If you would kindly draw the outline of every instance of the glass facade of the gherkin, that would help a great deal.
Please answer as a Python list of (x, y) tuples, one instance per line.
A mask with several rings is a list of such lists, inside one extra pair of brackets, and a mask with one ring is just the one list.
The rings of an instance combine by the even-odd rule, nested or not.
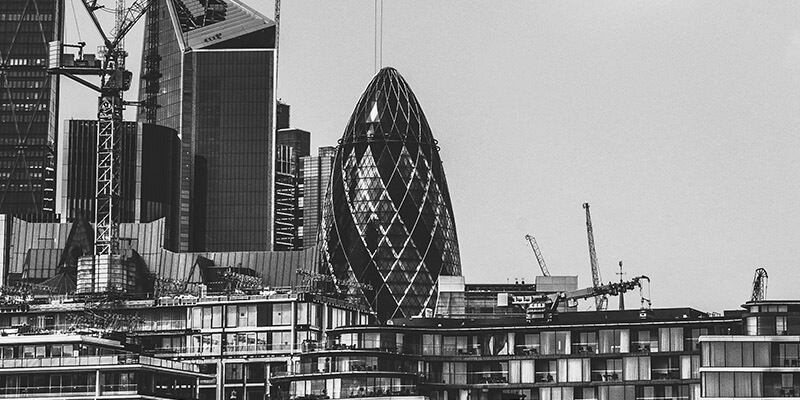
[(438, 276), (461, 276), (459, 251), (451, 202), (436, 141), (416, 97), (403, 77), (394, 68), (383, 68), (373, 79), (359, 100), (337, 149), (323, 214), (321, 251), (325, 269), (334, 276), (340, 288), (362, 293), (381, 321), (418, 315), (427, 308), (435, 309)]

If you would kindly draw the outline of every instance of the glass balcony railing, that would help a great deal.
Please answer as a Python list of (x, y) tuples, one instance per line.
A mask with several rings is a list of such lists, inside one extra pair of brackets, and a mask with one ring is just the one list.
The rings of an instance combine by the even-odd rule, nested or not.
[(75, 357), (47, 358), (5, 359), (0, 360), (0, 369), (11, 368), (33, 368), (56, 367), (92, 367), (110, 365), (118, 365), (133, 364), (146, 365), (190, 372), (199, 372), (199, 368), (197, 365), (132, 354), (128, 355), (88, 356)]
[[(41, 386), (11, 387), (4, 387), (0, 388), (0, 398), (8, 398), (12, 399), (17, 398), (50, 397), (57, 398), (66, 395), (85, 395), (94, 394), (96, 389), (95, 385), (72, 385), (68, 386)], [(134, 392), (137, 390), (134, 387)]]

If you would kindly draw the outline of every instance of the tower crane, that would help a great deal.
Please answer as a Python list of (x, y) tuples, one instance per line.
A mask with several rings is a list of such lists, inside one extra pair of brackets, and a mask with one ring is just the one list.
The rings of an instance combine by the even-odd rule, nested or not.
[[(124, 106), (136, 104), (122, 100), (124, 92), (130, 89), (133, 74), (125, 68), (127, 53), (124, 49), (124, 38), (152, 4), (154, 0), (135, 0), (130, 6), (126, 6), (125, 0), (116, 0), (115, 9), (115, 24), (110, 36), (106, 34), (95, 12), (106, 7), (98, 4), (98, 0), (81, 0), (103, 41), (105, 51), (102, 64), (88, 65), (89, 64), (61, 65), (61, 54), (64, 47), (60, 41), (50, 43), (50, 64), (47, 72), (64, 75), (99, 93), (96, 171), (95, 222), (94, 252), (88, 272), (96, 277), (116, 274), (120, 267), (119, 236), (119, 202), (120, 188), (119, 175), (120, 167), (119, 142), (123, 120)], [(119, 284), (110, 280), (106, 282), (93, 282), (93, 288), (84, 287), (82, 291), (106, 291), (120, 289), (114, 286)], [(81, 76), (100, 76), (100, 86), (96, 85), (80, 77)], [(98, 269), (108, 269), (107, 273), (98, 274)]]
[(759, 268), (755, 270), (752, 289), (751, 301), (761, 301), (765, 300), (767, 291), (768, 276), (767, 271), (763, 268)]
[[(600, 287), (602, 284), (597, 258), (593, 234), (593, 231), (588, 202), (583, 204), (586, 215), (586, 222), (588, 242), (589, 251), (592, 275), (593, 285), (596, 288)], [(596, 310), (601, 311), (606, 310), (608, 301), (606, 293), (595, 297)]]
[(526, 234), (525, 238), (529, 243), (535, 255), (540, 268), (542, 272), (543, 276), (549, 277), (551, 275), (543, 257), (543, 256), (535, 239), (532, 235)]

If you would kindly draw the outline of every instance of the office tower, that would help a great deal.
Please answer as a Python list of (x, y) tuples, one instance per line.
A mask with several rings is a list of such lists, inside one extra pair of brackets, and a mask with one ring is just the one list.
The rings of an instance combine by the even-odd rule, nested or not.
[[(168, 216), (176, 197), (178, 159), (180, 146), (175, 130), (155, 125), (130, 122), (124, 122), (120, 142), (120, 197), (118, 202), (119, 222), (148, 222)], [(97, 120), (68, 120), (65, 124), (65, 130), (62, 136), (59, 155), (61, 184), (59, 188), (57, 209), (66, 222), (73, 222), (80, 212), (90, 221), (94, 221), (96, 178), (96, 156)]]
[(179, 251), (251, 251), (271, 249), (273, 240), (275, 98), (274, 91), (275, 62), (274, 23), (237, 0), (158, 0), (146, 15), (140, 98), (145, 104), (139, 115), (139, 121), (165, 126), (177, 130), (181, 140), (180, 197), (175, 212), (179, 221)]
[(301, 167), (301, 158), (310, 155), (310, 132), (297, 129), (279, 129), (276, 138), (275, 214), (274, 221), (275, 225), (274, 232), (275, 241), (273, 249), (277, 251), (298, 250), (302, 249), (303, 225), (303, 173)]
[(317, 156), (310, 156), (301, 158), (301, 166), (303, 173), (303, 233), (302, 237), (303, 248), (307, 248), (313, 246), (317, 243), (318, 233), (321, 220), (325, 194), (329, 184), (332, 167), (336, 152), (336, 147), (319, 147)]
[(277, 102), (276, 117), (276, 130), (286, 129), (290, 128), (290, 105), (284, 103), (280, 101)]
[(366, 299), (381, 320), (418, 315), (426, 309), (434, 309), (437, 297), (437, 283), (440, 275), (461, 275), (460, 259), (451, 202), (437, 145), (426, 119), (410, 87), (394, 68), (384, 68), (374, 77), (357, 104), (338, 147), (324, 209), (322, 255), (327, 268), (338, 282), (357, 280)]
[(47, 74), (48, 54), (48, 41), (60, 40), (63, 35), (63, 0), (3, 0), (0, 4), (0, 213), (14, 214), (30, 220), (52, 220), (54, 213), (55, 179), (55, 148), (57, 124), (59, 77)]

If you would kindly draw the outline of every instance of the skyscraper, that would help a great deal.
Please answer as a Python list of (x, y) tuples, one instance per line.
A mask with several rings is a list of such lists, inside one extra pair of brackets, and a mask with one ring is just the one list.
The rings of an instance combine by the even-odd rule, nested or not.
[(324, 197), (330, 181), (331, 170), (336, 153), (336, 147), (319, 147), (317, 156), (309, 156), (301, 158), (301, 166), (303, 173), (303, 229), (302, 242), (303, 248), (309, 248), (317, 243), (319, 228), (322, 219), (323, 211)]
[(310, 132), (299, 129), (278, 129), (276, 137), (276, 171), (275, 214), (274, 251), (299, 250), (303, 248), (302, 238), (303, 232), (303, 173), (301, 165), (301, 158), (310, 155)]
[(61, 39), (63, 32), (63, 0), (3, 0), (0, 4), (0, 213), (8, 213), (35, 219), (52, 219), (54, 209), (55, 183), (55, 148), (57, 124), (59, 77), (47, 74), (48, 54), (48, 42)]
[[(174, 202), (178, 166), (179, 144), (176, 132), (172, 129), (156, 125), (129, 122), (125, 122), (121, 131), (120, 145), (120, 196), (118, 204), (119, 222), (148, 222), (168, 216)], [(80, 212), (90, 221), (94, 221), (96, 186), (96, 164), (97, 120), (67, 120), (59, 145), (60, 181), (57, 210), (65, 222), (73, 222)]]
[(181, 140), (180, 191), (175, 213), (179, 220), (179, 250), (184, 251), (251, 251), (271, 249), (273, 238), (275, 100), (275, 23), (236, 0), (159, 0), (146, 16), (140, 99), (145, 103), (138, 121), (161, 125), (177, 130)]
[(427, 308), (433, 309), (437, 298), (437, 282), (440, 275), (461, 275), (460, 259), (452, 207), (438, 148), (427, 121), (410, 87), (394, 68), (384, 68), (374, 77), (357, 104), (338, 147), (324, 209), (322, 255), (326, 267), (337, 282), (357, 280), (366, 299), (381, 320), (418, 315)]

